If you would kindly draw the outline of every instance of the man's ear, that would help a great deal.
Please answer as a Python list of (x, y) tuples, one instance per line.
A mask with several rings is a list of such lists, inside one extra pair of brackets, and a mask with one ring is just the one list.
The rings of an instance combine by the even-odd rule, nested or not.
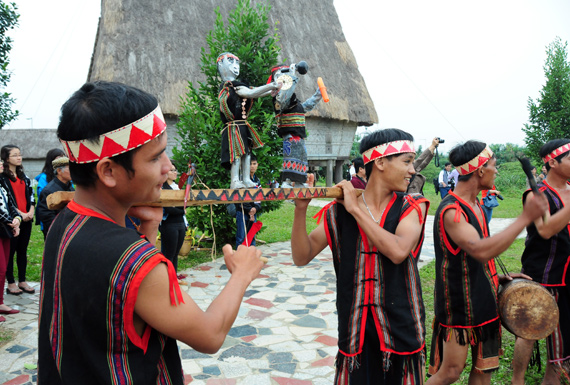
[(482, 166), (484, 167), (481, 167), (477, 170), (479, 177), (483, 177), (484, 171), (486, 170), (483, 170), (487, 167)]
[(374, 165), (381, 171), (385, 171), (384, 169), (386, 165), (386, 158), (384, 157), (380, 158), (378, 158), (374, 160)]
[(558, 161), (555, 159), (553, 158), (549, 160), (548, 163), (550, 167), (550, 168), (554, 168), (558, 165)]
[(97, 163), (95, 171), (97, 175), (99, 180), (107, 187), (112, 188), (117, 185), (119, 176), (118, 171), (119, 165), (113, 161), (108, 158), (104, 158)]

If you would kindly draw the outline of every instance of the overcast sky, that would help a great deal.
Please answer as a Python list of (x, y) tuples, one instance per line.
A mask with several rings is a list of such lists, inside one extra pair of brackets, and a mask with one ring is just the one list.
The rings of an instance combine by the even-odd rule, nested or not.
[[(475, 138), (490, 143), (525, 143), (521, 128), (528, 119), (527, 101), (529, 97), (536, 98), (545, 82), (543, 66), (546, 58), (546, 46), (558, 36), (564, 41), (570, 41), (570, 0), (501, 0), (469, 2), (454, 0), (333, 0), (345, 35), (354, 53), (375, 105), (381, 128), (396, 127), (412, 133), (417, 143), (425, 146), (435, 135), (447, 140), (441, 150), (448, 151), (455, 143)], [(100, 12), (100, 0), (16, 0), (21, 15), (19, 28), (12, 33), (14, 45), (10, 58), (13, 74), (8, 90), (16, 99), (15, 107), (21, 111), (21, 117), (11, 124), (9, 128), (56, 128), (61, 104), (86, 80)]]

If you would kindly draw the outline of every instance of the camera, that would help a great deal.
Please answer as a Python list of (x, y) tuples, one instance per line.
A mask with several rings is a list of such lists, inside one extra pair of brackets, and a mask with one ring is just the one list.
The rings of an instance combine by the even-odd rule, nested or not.
[(437, 140), (439, 141), (439, 144), (441, 144), (445, 143), (445, 140), (438, 137), (437, 136)]

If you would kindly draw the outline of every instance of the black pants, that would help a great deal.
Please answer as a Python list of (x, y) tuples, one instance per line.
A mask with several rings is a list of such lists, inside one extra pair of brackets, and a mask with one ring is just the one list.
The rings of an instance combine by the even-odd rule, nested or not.
[(160, 226), (161, 240), (161, 251), (163, 255), (173, 263), (175, 270), (177, 270), (178, 254), (183, 244), (186, 230), (186, 225), (182, 222), (182, 223), (165, 224)]
[(10, 255), (7, 268), (6, 277), (9, 285), (15, 283), (14, 272), (14, 256), (16, 253), (16, 262), (18, 270), (18, 282), (26, 282), (27, 256), (27, 251), (31, 233), (33, 221), (21, 222), (19, 236), (11, 239), (10, 246)]

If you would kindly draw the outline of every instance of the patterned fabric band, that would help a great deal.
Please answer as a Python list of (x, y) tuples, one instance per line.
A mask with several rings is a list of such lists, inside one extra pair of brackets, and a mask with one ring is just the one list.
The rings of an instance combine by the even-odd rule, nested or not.
[(291, 113), (289, 114), (280, 114), (276, 115), (276, 119), (278, 128), (285, 127), (305, 127), (305, 113)]
[(561, 155), (569, 151), (570, 151), (570, 143), (567, 143), (556, 149), (546, 156), (547, 157), (542, 158), (543, 162), (546, 163), (550, 161), (548, 160), (554, 159), (560, 155)]
[(218, 57), (217, 59), (217, 63), (221, 61), (226, 58), (232, 57), (233, 58), (237, 61), (240, 61), (240, 59), (236, 56), (233, 54), (229, 53)]
[(484, 150), (478, 155), (468, 162), (462, 165), (455, 167), (460, 175), (467, 175), (475, 171), (484, 166), (493, 156), (493, 152), (487, 145)]
[(362, 153), (364, 164), (366, 164), (376, 159), (392, 155), (404, 153), (414, 153), (416, 152), (412, 141), (404, 140), (400, 140), (386, 143), (376, 146)]
[(111, 131), (94, 138), (86, 139), (75, 141), (68, 141), (60, 140), (70, 161), (79, 164), (95, 162), (108, 157), (112, 157), (132, 150), (139, 147), (157, 137), (166, 130), (166, 123), (159, 105), (152, 112), (136, 121), (118, 129)]
[(230, 163), (233, 163), (247, 152), (246, 145), (242, 137), (240, 130), (240, 125), (245, 124), (248, 129), (251, 142), (249, 145), (251, 149), (256, 149), (264, 146), (264, 145), (257, 131), (245, 120), (234, 120), (227, 123), (222, 131), (228, 129), (228, 141), (230, 156)]

